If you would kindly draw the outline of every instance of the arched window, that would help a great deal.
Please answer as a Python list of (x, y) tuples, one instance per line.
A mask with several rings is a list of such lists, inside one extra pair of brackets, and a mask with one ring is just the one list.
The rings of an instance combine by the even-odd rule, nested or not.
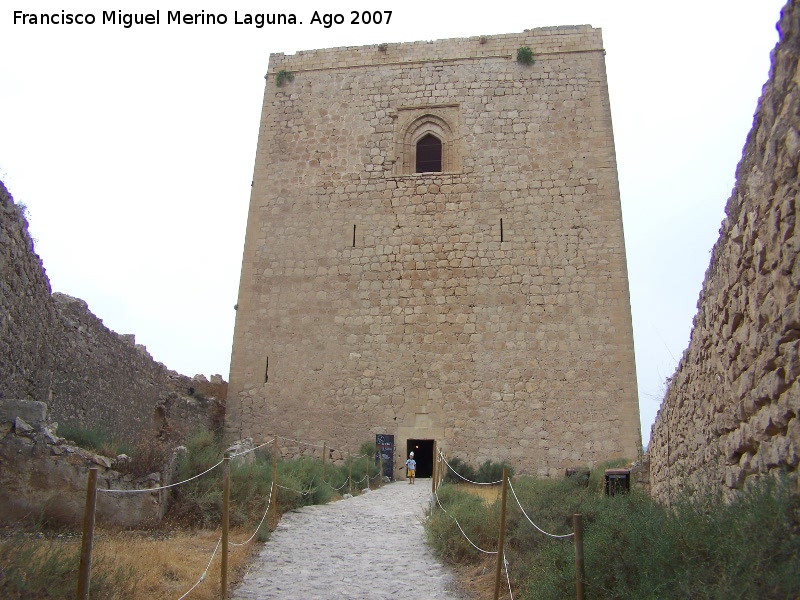
[(429, 132), (419, 140), (416, 145), (416, 165), (415, 172), (419, 173), (438, 172), (442, 172), (442, 144), (441, 140)]
[(458, 123), (458, 114), (455, 107), (434, 107), (430, 110), (417, 108), (401, 111), (396, 131), (396, 160), (395, 173), (401, 175), (432, 173), (457, 173), (462, 170), (457, 137), (453, 129)]

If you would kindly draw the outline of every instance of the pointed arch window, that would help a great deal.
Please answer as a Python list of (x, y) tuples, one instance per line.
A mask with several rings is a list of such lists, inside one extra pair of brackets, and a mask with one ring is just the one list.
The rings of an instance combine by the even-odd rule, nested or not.
[(456, 173), (461, 171), (461, 163), (457, 139), (454, 128), (458, 122), (458, 115), (455, 107), (434, 107), (430, 110), (417, 108), (408, 111), (402, 110), (396, 133), (396, 162), (395, 173), (401, 175), (432, 173)]
[(440, 172), (443, 170), (442, 165), (442, 141), (437, 137), (431, 133), (427, 133), (416, 143), (416, 166), (415, 173)]

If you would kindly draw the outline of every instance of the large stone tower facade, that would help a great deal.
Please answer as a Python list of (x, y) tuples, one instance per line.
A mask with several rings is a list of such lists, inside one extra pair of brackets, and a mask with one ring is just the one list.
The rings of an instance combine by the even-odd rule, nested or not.
[[(534, 29), (517, 34), (271, 55), (267, 78), (242, 267), (226, 419), (229, 434), (262, 438), (270, 434), (352, 450), (379, 434), (393, 434), (399, 456), (415, 443), (435, 440), (452, 455), (474, 463), (505, 458), (527, 473), (555, 476), (566, 468), (618, 457), (635, 458), (641, 445), (630, 307), (619, 193), (601, 30), (587, 26)], [(532, 66), (516, 61), (518, 48), (528, 46), (536, 56)]]

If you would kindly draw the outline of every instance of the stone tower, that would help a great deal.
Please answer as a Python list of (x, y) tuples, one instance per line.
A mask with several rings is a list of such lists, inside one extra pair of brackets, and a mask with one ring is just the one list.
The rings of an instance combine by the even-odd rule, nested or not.
[[(504, 458), (526, 473), (554, 476), (569, 468), (617, 457), (635, 458), (641, 447), (630, 307), (616, 164), (601, 30), (586, 26), (535, 29), (516, 34), (271, 55), (266, 84), (241, 276), (226, 415), (228, 434), (263, 439), (269, 434), (353, 450), (379, 433), (395, 435), (396, 455), (434, 439), (452, 455), (473, 463)], [(519, 47), (532, 48), (536, 61), (529, 66), (516, 61)]]

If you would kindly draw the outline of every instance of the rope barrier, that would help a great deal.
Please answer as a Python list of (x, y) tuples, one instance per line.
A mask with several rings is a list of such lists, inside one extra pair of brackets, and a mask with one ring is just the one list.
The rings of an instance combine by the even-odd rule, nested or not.
[(198, 478), (208, 473), (219, 466), (224, 462), (221, 459), (218, 463), (201, 473), (183, 481), (158, 487), (134, 490), (110, 489), (106, 489), (98, 488), (98, 492), (111, 493), (141, 493), (157, 491), (181, 485)]
[(273, 443), (274, 439), (264, 443), (251, 449), (243, 451), (244, 452), (237, 453), (230, 455), (230, 458), (234, 458), (240, 456), (253, 452), (258, 449), (269, 444)]
[(546, 535), (553, 538), (568, 538), (574, 536), (574, 532), (569, 534), (559, 535), (551, 534), (543, 530), (534, 523), (527, 514), (521, 504), (511, 483), (509, 478), (508, 484), (517, 503), (522, 513), (531, 525), (533, 525), (537, 530)]
[[(281, 436), (276, 436), (280, 439), (285, 441), (292, 442), (312, 447), (318, 448), (325, 449), (325, 446), (321, 445)], [(330, 447), (326, 449), (331, 452), (337, 451), (340, 452), (346, 452), (346, 450), (341, 450), (334, 448)], [(352, 459), (361, 458), (367, 455), (358, 454), (360, 455), (352, 455)]]
[[(276, 436), (280, 439), (286, 441), (302, 444), (308, 446), (320, 448), (321, 448), (325, 447), (320, 445), (293, 439), (280, 436)], [(329, 450), (333, 450), (331, 447)]]
[(268, 513), (271, 504), (272, 494), (272, 486), (270, 486), (270, 491), (267, 504), (267, 507), (258, 525), (252, 535), (245, 541), (241, 543), (235, 543), (231, 542), (230, 545), (236, 547), (240, 547), (245, 545), (249, 543), (255, 537), (264, 521)]
[(347, 484), (348, 482), (346, 481), (340, 486), (337, 488), (334, 487), (329, 483), (323, 480), (322, 481), (323, 483), (332, 489), (337, 491), (341, 491)]
[(459, 474), (440, 453), (441, 460), (443, 460), (449, 469), (460, 478), (465, 481), (477, 485), (493, 485), (502, 484), (502, 480), (491, 482), (476, 482), (468, 479)]
[(471, 541), (464, 531), (457, 519), (448, 512), (442, 505), (438, 497), (438, 493), (434, 491), (434, 495), (440, 508), (455, 522), (465, 539), (475, 548), (479, 551), (486, 554), (496, 555), (498, 551), (488, 551), (481, 548)]
[[(179, 486), (188, 483), (209, 473), (224, 463), (226, 460), (221, 460), (204, 471), (184, 480), (170, 484), (142, 489), (104, 489), (94, 486), (95, 492), (127, 494), (155, 492)], [(318, 448), (326, 448), (319, 445), (274, 435), (273, 439), (246, 450), (228, 455), (226, 454), (227, 459), (239, 457), (254, 452), (259, 449), (270, 444), (276, 444), (274, 452), (278, 451), (276, 440), (280, 439)], [(264, 523), (272, 505), (273, 488), (271, 486), (265, 510), (253, 533), (244, 542), (238, 543), (229, 542), (229, 546), (240, 547), (247, 545), (255, 538)], [(182, 600), (191, 594), (207, 577), (210, 568), (223, 540), (221, 535), (217, 542), (206, 567), (196, 582), (178, 600)], [(280, 485), (275, 482), (275, 486), (305, 496), (310, 495), (314, 491), (313, 478), (309, 490), (301, 491)], [(354, 485), (358, 485), (366, 481), (379, 478), (383, 475), (379, 472), (374, 478), (369, 476), (368, 469), (366, 475)], [(320, 481), (334, 490), (339, 491), (347, 485), (347, 480), (340, 487), (336, 488), (319, 476)], [(351, 466), (353, 459), (363, 458), (368, 455), (359, 454), (348, 456)], [(223, 534), (227, 533), (226, 524), (223, 528)], [(456, 521), (463, 534), (463, 530), (457, 520)], [(225, 569), (225, 560), (223, 560), (223, 572)], [(225, 579), (225, 571), (223, 576), (223, 586)], [(470, 541), (477, 549), (483, 551)], [(330, 448), (331, 453), (336, 449)], [(449, 515), (443, 506), (445, 513)]]
[(220, 537), (214, 550), (207, 566), (205, 570), (202, 574), (197, 582), (185, 593), (178, 600), (183, 600), (187, 596), (202, 582), (205, 580), (208, 571), (220, 545), (223, 537)]
[(511, 600), (513, 600), (513, 594), (510, 581), (510, 577), (508, 569), (508, 562), (505, 556), (505, 552), (503, 552), (503, 561), (505, 569), (506, 577), (509, 591), (510, 599)]
[(286, 487), (276, 483), (276, 486), (282, 489), (296, 493), (301, 495), (306, 496), (311, 493), (311, 492), (313, 488), (308, 489), (310, 490), (305, 491), (301, 491)]

